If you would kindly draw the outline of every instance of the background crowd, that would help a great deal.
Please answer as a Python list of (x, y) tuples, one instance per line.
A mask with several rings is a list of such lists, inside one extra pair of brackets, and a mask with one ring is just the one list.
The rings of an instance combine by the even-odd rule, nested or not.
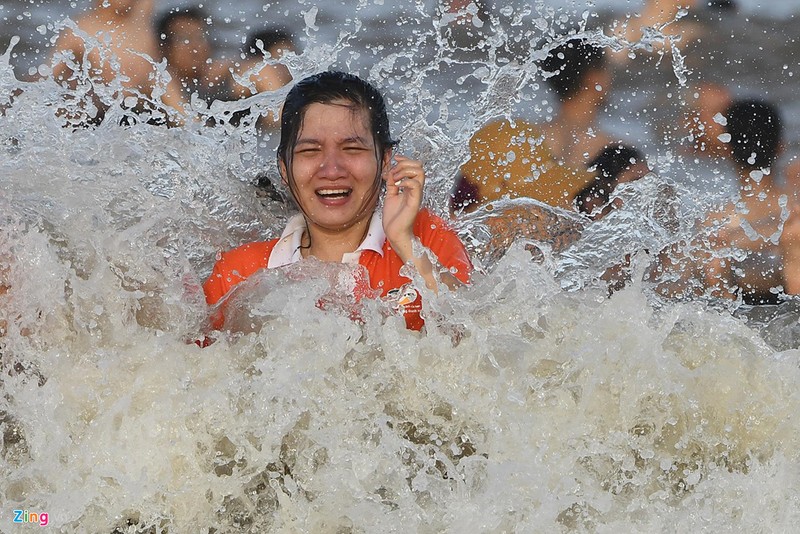
[[(800, 182), (800, 163), (783, 156), (786, 129), (780, 108), (765, 94), (738, 95), (733, 87), (703, 76), (702, 67), (689, 87), (688, 107), (665, 129), (683, 140), (686, 159), (725, 170), (739, 185), (736, 197), (712, 209), (697, 224), (697, 235), (662, 250), (652, 275), (665, 295), (740, 298), (753, 303), (770, 303), (800, 291), (800, 211), (794, 185)], [(506, 117), (483, 124), (469, 141), (469, 157), (455, 177), (450, 201), (451, 215), (455, 218), (505, 198), (532, 198), (559, 208), (580, 212), (593, 221), (600, 219), (619, 205), (613, 194), (619, 186), (645, 176), (654, 167), (646, 146), (634, 146), (602, 128), (600, 121), (611, 88), (630, 59), (627, 49), (615, 49), (589, 38), (563, 36), (554, 40), (546, 57), (536, 60), (558, 105), (551, 120), (536, 123), (524, 117)], [(154, 0), (101, 0), (57, 36), (52, 57), (53, 77), (67, 87), (102, 84), (131, 97), (123, 100), (132, 114), (173, 125), (198, 120), (197, 110), (216, 101), (235, 101), (278, 90), (291, 82), (291, 74), (281, 60), (301, 52), (292, 33), (284, 27), (263, 27), (248, 34), (238, 56), (224, 58), (214, 48), (209, 15), (198, 5), (188, 5), (157, 13)], [(663, 31), (663, 38), (646, 52), (659, 55), (674, 46), (689, 46), (708, 38), (737, 9), (733, 0), (649, 0), (639, 15), (609, 22), (605, 33), (621, 42), (638, 43), (651, 27)], [(473, 24), (475, 16), (485, 19), (488, 6), (454, 1), (440, 7), (454, 25)], [(98, 98), (95, 108), (75, 113), (69, 118), (75, 126), (99, 124), (108, 110)], [(277, 110), (258, 112), (258, 129), (266, 131), (276, 128)], [(684, 7), (702, 16), (680, 19)], [(234, 125), (250, 112), (240, 111), (229, 119)]]

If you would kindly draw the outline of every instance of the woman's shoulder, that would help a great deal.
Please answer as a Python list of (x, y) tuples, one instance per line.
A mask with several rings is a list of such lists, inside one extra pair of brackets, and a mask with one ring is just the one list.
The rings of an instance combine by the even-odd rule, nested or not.
[(414, 233), (419, 236), (420, 234), (432, 231), (442, 230), (450, 232), (454, 231), (450, 223), (445, 220), (428, 209), (423, 207), (418, 212), (414, 225)]
[(462, 283), (468, 283), (472, 269), (472, 265), (465, 247), (450, 222), (433, 213), (425, 207), (419, 211), (414, 227), (414, 233), (423, 245), (428, 248), (434, 253), (441, 264), (449, 269)]
[(277, 241), (278, 240), (251, 242), (218, 254), (211, 274), (203, 285), (207, 303), (213, 304), (220, 300), (232, 287), (245, 279), (260, 269), (267, 267), (270, 255)]
[(230, 250), (221, 253), (218, 262), (230, 266), (234, 266), (267, 264), (270, 255), (278, 240), (278, 238), (266, 241), (259, 241), (247, 243)]
[(455, 229), (450, 222), (437, 215), (426, 208), (421, 208), (415, 221), (413, 229), (414, 235), (419, 239), (422, 244), (438, 253), (441, 248), (447, 249), (460, 250), (464, 248)]

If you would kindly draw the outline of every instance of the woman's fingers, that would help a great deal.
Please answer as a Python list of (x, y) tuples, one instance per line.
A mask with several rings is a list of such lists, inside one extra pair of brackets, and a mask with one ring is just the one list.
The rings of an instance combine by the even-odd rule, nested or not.
[(410, 159), (400, 155), (395, 155), (396, 164), (389, 170), (387, 177), (387, 182), (391, 185), (396, 185), (404, 188), (424, 185), (424, 171), (420, 162), (415, 160)]

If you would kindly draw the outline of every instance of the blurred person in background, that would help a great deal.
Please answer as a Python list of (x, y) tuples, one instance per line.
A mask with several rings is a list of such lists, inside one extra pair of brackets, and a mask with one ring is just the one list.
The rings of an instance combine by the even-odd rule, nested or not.
[[(704, 264), (706, 284), (721, 296), (734, 296), (740, 294), (747, 303), (766, 303), (774, 301), (783, 282), (782, 258), (778, 244), (786, 216), (781, 198), (783, 193), (773, 171), (781, 148), (783, 131), (782, 120), (776, 107), (769, 102), (755, 99), (735, 100), (725, 112), (726, 131), (730, 138), (729, 145), (730, 157), (737, 170), (740, 188), (737, 199), (709, 217), (707, 224), (717, 227), (712, 235), (712, 245), (717, 253)], [(737, 255), (735, 251), (741, 251), (745, 255)]]
[(615, 189), (621, 184), (632, 182), (648, 174), (650, 170), (643, 154), (638, 149), (622, 144), (607, 146), (589, 164), (589, 170), (595, 173), (595, 179), (575, 196), (576, 209), (594, 220), (600, 219), (615, 207), (610, 204), (612, 195)]
[(800, 295), (800, 160), (795, 160), (788, 165), (785, 172), (785, 188), (790, 209), (790, 215), (784, 226), (780, 242), (784, 273), (784, 288), (786, 293), (792, 295)]
[[(95, 88), (99, 84), (120, 90), (114, 92), (114, 99), (137, 113), (160, 110), (176, 121), (182, 109), (181, 91), (175, 80), (169, 82), (155, 101), (150, 101), (156, 85), (164, 83), (153, 58), (159, 58), (158, 40), (152, 25), (154, 0), (96, 0), (93, 8), (78, 19), (74, 27), (65, 27), (57, 38), (52, 58), (53, 74), (54, 79), (74, 91), (80, 86), (88, 86), (87, 92), (91, 97), (96, 110), (84, 108), (81, 112), (66, 112), (72, 123), (97, 124), (102, 121), (109, 107), (109, 103), (100, 98)], [(131, 96), (135, 103), (130, 107)]]
[(785, 250), (792, 248), (795, 238), (791, 220), (783, 227), (789, 215), (785, 191), (776, 175), (776, 162), (782, 147), (783, 125), (779, 111), (774, 105), (761, 99), (735, 99), (723, 114), (724, 133), (722, 139), (727, 148), (727, 157), (736, 171), (739, 187), (734, 198), (710, 212), (700, 224), (697, 235), (690, 240), (677, 243), (661, 253), (654, 278), (659, 279), (659, 293), (671, 297), (707, 296), (726, 299), (741, 298), (745, 304), (768, 304), (778, 302), (789, 278), (784, 273), (784, 261), (791, 261)]
[(232, 79), (229, 71), (230, 61), (214, 60), (212, 46), (208, 36), (209, 16), (201, 7), (190, 7), (173, 9), (161, 16), (156, 24), (156, 32), (158, 36), (161, 55), (167, 62), (167, 70), (180, 87), (182, 101), (189, 103), (193, 94), (209, 105), (215, 100), (229, 100), (232, 96), (231, 92)]
[(540, 66), (548, 83), (561, 102), (555, 117), (543, 124), (533, 124), (522, 119), (500, 119), (484, 125), (470, 139), (470, 158), (461, 168), (451, 195), (451, 212), (471, 211), (482, 205), (505, 197), (512, 198), (526, 197), (535, 199), (556, 207), (572, 210), (574, 197), (594, 178), (587, 169), (588, 163), (613, 140), (597, 126), (597, 117), (604, 103), (611, 80), (604, 49), (582, 38), (573, 38), (550, 50)]
[[(266, 28), (250, 35), (242, 50), (242, 61), (235, 66), (234, 82), (232, 86), (232, 98), (237, 99), (246, 98), (260, 93), (277, 91), (291, 82), (292, 78), (290, 71), (280, 60), (288, 54), (295, 54), (297, 50), (293, 35), (289, 32), (279, 28)], [(278, 114), (271, 111), (258, 118), (257, 125), (261, 131), (275, 131), (279, 126), (279, 119)]]

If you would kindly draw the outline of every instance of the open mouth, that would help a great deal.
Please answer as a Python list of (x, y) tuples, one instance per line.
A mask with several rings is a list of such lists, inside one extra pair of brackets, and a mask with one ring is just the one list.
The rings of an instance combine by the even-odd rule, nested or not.
[(330, 200), (339, 199), (347, 197), (352, 193), (352, 189), (346, 188), (339, 188), (337, 189), (320, 189), (316, 191), (316, 194), (324, 199)]

